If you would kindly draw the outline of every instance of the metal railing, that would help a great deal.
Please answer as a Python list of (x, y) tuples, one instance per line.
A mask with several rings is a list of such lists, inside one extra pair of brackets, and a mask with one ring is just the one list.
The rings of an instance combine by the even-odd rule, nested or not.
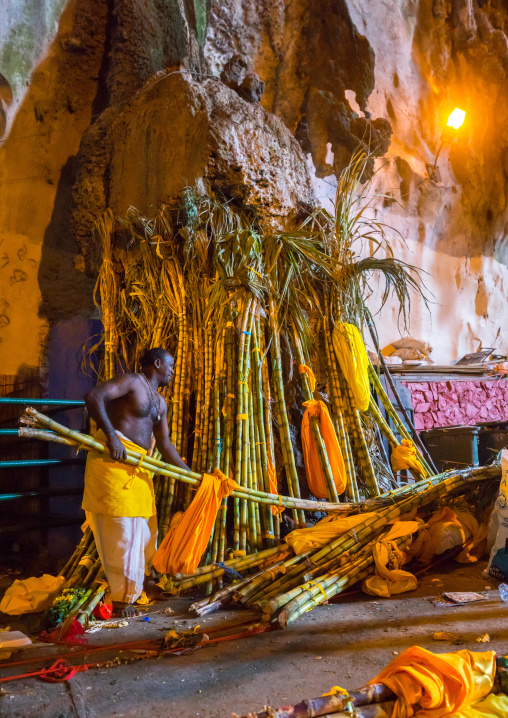
[[(45, 530), (51, 528), (74, 525), (81, 523), (82, 517), (47, 516), (47, 519), (19, 516), (20, 521), (13, 525), (0, 526), (0, 535), (20, 533), (31, 530)], [(54, 497), (77, 496), (82, 493), (82, 488), (43, 487), (39, 488), (16, 491), (0, 491), (0, 506), (5, 506), (6, 502), (19, 501), (25, 501), (29, 499), (46, 499)], [(45, 408), (47, 413), (55, 413), (84, 407), (84, 400), (68, 400), (9, 397), (0, 397), (0, 406), (36, 406)], [(50, 467), (80, 465), (84, 464), (86, 457), (76, 457), (72, 458), (52, 459), (18, 459), (0, 460), (0, 471), (14, 469), (39, 467), (43, 469)], [(18, 436), (18, 429), (14, 427), (0, 428), (0, 437)], [(20, 439), (20, 443), (32, 440), (30, 439)]]

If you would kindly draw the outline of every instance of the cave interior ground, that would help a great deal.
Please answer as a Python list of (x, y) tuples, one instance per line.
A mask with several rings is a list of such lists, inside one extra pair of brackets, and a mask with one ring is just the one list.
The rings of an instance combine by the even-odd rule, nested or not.
[[(143, 660), (79, 673), (67, 682), (51, 684), (34, 677), (0, 685), (0, 710), (3, 718), (18, 718), (29, 715), (44, 718), (136, 718), (143, 715), (158, 718), (228, 718), (234, 713), (240, 716), (267, 706), (279, 707), (322, 695), (336, 685), (349, 689), (361, 687), (378, 674), (397, 654), (414, 644), (440, 654), (460, 650), (493, 650), (502, 655), (508, 653), (507, 605), (500, 598), (496, 582), (481, 577), (487, 563), (459, 564), (450, 559), (421, 574), (417, 591), (385, 599), (367, 596), (359, 592), (333, 600), (306, 614), (288, 628), (203, 648), (183, 654)], [(256, 618), (256, 614), (236, 608), (213, 613), (203, 618), (192, 618), (187, 608), (198, 595), (197, 589), (188, 596), (154, 604), (143, 614), (151, 620), (130, 619), (127, 627), (102, 630), (89, 636), (89, 646), (158, 638), (174, 626), (185, 629), (199, 625), (205, 629), (233, 625)], [(453, 607), (433, 605), (431, 599), (447, 591), (474, 591), (486, 596), (484, 601)], [(61, 652), (61, 647), (44, 646), (18, 652), (17, 660), (36, 655), (51, 656)], [(35, 628), (37, 617), (8, 617), (10, 627), (26, 631)], [(433, 640), (434, 632), (449, 632), (458, 636), (457, 643)], [(37, 669), (41, 664), (2, 670), (0, 677)], [(99, 655), (101, 661), (130, 655), (116, 649)], [(77, 662), (92, 663), (94, 654), (84, 654)], [(163, 613), (168, 606), (175, 612), (169, 616)], [(484, 643), (477, 641), (486, 634), (490, 640)], [(71, 653), (83, 650), (79, 647), (67, 649)], [(3, 577), (1, 589), (10, 582)]]

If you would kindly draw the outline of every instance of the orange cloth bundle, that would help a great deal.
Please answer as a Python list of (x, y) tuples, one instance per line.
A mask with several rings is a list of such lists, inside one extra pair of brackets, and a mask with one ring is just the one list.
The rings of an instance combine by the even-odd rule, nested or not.
[(403, 439), (400, 444), (393, 449), (391, 455), (391, 464), (394, 472), (409, 469), (425, 476), (425, 472), (424, 468), (416, 456), (416, 448), (411, 440), (407, 439)]
[(203, 474), (202, 481), (192, 502), (186, 511), (175, 517), (167, 534), (154, 556), (153, 565), (157, 571), (174, 576), (178, 573), (189, 574), (193, 573), (197, 567), (209, 541), (219, 507), (223, 498), (230, 495), (239, 486), (236, 482), (225, 475), (216, 468), (214, 474)]
[(311, 416), (317, 416), (331, 469), (335, 486), (339, 495), (347, 488), (347, 476), (341, 451), (333, 424), (326, 406), (323, 401), (311, 400), (303, 403), (307, 407), (302, 420), (302, 440), (305, 464), (309, 488), (317, 498), (327, 498), (329, 494), (320, 460), (318, 449), (310, 424)]
[(454, 712), (459, 713), (488, 695), (492, 688), (496, 668), (494, 651), (479, 653), (463, 650), (455, 653), (436, 655), (418, 646), (414, 646), (406, 650), (389, 664), (371, 683), (383, 683), (395, 693), (397, 697), (392, 718), (409, 718), (413, 716), (424, 718), (440, 718)]

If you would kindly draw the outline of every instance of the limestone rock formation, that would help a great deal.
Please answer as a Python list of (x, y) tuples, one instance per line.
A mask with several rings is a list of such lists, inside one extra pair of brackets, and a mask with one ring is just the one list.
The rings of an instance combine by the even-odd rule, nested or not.
[[(0, 283), (0, 301), (7, 302), (9, 323), (0, 327), (0, 356), (12, 374), (25, 359), (12, 342), (27, 321), (30, 328), (30, 364), (40, 361), (45, 323), (90, 313), (92, 280), (71, 268), (80, 246), (89, 261), (93, 248), (90, 232), (94, 219), (107, 205), (120, 212), (132, 203), (144, 211), (163, 199), (174, 199), (186, 183), (221, 191), (256, 208), (268, 222), (283, 222), (295, 215), (301, 204), (326, 203), (333, 197), (335, 178), (359, 143), (376, 153), (374, 188), (384, 196), (371, 204), (373, 215), (395, 229), (390, 238), (396, 255), (429, 272), (423, 277), (435, 299), (429, 315), (421, 303), (413, 305), (411, 333), (434, 344), (436, 361), (447, 361), (473, 349), (474, 336), (491, 345), (508, 316), (505, 297), (508, 286), (508, 10), (501, 0), (420, 0), (416, 4), (345, 0), (121, 0), (39, 0), (19, 0), (8, 7), (0, 33), (0, 126), (6, 124), (0, 148), (0, 216), (4, 240), (17, 249), (28, 246), (34, 263), (25, 282)], [(448, 112), (456, 105), (467, 111), (466, 123), (455, 141), (445, 142), (438, 161), (442, 182), (431, 182), (424, 165), (434, 160)], [(383, 343), (398, 338), (395, 305), (385, 308), (378, 322)], [(497, 350), (508, 351), (505, 332), (500, 333)], [(373, 281), (373, 306), (379, 290)], [(20, 307), (31, 306), (26, 317)], [(75, 267), (86, 267), (79, 257)]]
[(94, 221), (107, 206), (120, 215), (132, 205), (148, 216), (158, 204), (177, 201), (185, 186), (196, 186), (203, 191), (213, 191), (253, 209), (266, 223), (277, 225), (297, 216), (301, 209), (313, 207), (315, 201), (307, 161), (298, 143), (280, 119), (259, 106), (246, 101), (218, 79), (207, 78), (200, 82), (195, 81), (188, 72), (176, 70), (160, 73), (144, 87), (128, 105), (108, 110), (85, 134), (78, 160), (78, 176), (74, 191), (73, 228), (86, 256), (90, 255), (91, 230)]

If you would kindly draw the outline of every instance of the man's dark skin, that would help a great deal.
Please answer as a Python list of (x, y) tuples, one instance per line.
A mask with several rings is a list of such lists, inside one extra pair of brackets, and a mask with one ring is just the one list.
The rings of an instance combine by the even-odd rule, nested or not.
[[(156, 390), (171, 383), (174, 373), (174, 359), (168, 352), (163, 360), (156, 358), (150, 366), (143, 367), (143, 373), (151, 387), (151, 391), (141, 373), (121, 375), (95, 387), (84, 398), (89, 414), (106, 435), (108, 448), (113, 459), (126, 459), (126, 451), (116, 432), (117, 430), (138, 445), (149, 451), (153, 434), (157, 448), (160, 452), (163, 460), (175, 466), (188, 470), (188, 467), (180, 457), (170, 439), (167, 423), (167, 408), (166, 403)], [(134, 607), (128, 604), (114, 604), (115, 615), (129, 616), (136, 615)], [(154, 580), (150, 578), (145, 581), (145, 591), (152, 596), (158, 595)]]

